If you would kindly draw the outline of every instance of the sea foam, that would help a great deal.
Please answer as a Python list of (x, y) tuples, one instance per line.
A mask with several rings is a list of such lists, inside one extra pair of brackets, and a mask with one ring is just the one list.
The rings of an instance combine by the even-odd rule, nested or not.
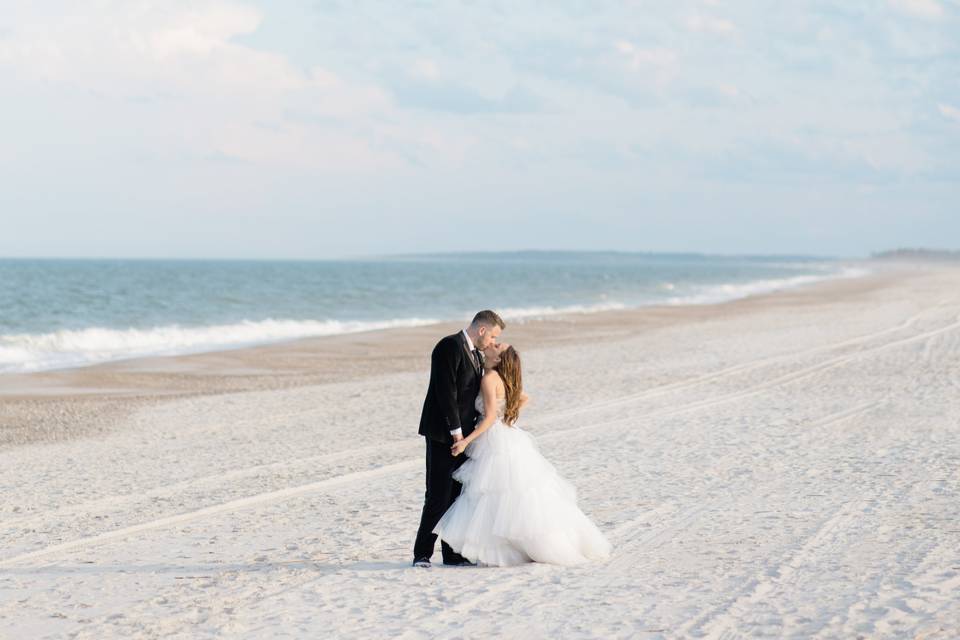
[(82, 366), (108, 361), (146, 356), (172, 355), (228, 349), (301, 338), (334, 335), (392, 328), (419, 326), (436, 323), (436, 319), (412, 318), (378, 322), (362, 322), (282, 320), (271, 319), (201, 327), (164, 326), (147, 329), (115, 329), (94, 327), (78, 330), (64, 330), (42, 334), (0, 335), (0, 372), (23, 372)]
[(666, 300), (666, 304), (677, 305), (700, 304), (714, 304), (782, 290), (829, 280), (861, 277), (868, 274), (869, 270), (858, 267), (847, 267), (838, 272), (821, 275), (802, 275), (785, 278), (769, 279), (761, 279), (738, 283), (727, 283), (697, 287), (694, 291), (686, 295), (674, 296)]
[[(328, 336), (396, 328), (423, 326), (438, 323), (441, 319), (425, 318), (407, 318), (384, 321), (287, 320), (275, 319), (196, 327), (173, 325), (141, 329), (134, 328), (118, 329), (94, 327), (77, 330), (64, 330), (41, 334), (20, 334), (0, 335), (0, 373), (26, 372), (75, 367), (138, 357), (179, 355), (231, 349), (303, 338)], [(588, 313), (625, 308), (621, 303), (596, 305), (545, 306), (503, 309), (500, 314), (509, 322), (563, 314)], [(456, 320), (469, 321), (468, 316)]]
[[(470, 316), (446, 313), (434, 318), (419, 317), (397, 318), (379, 321), (304, 320), (284, 319), (246, 320), (229, 324), (213, 324), (205, 326), (163, 325), (150, 328), (114, 328), (97, 326), (44, 333), (12, 333), (0, 335), (0, 373), (28, 372), (84, 366), (111, 361), (149, 356), (163, 356), (223, 350), (296, 339), (396, 328), (422, 326), (444, 321), (467, 322)], [(649, 298), (633, 300), (628, 304), (607, 298), (602, 303), (500, 308), (500, 313), (509, 322), (523, 322), (530, 319), (569, 314), (583, 314), (661, 304), (679, 305), (716, 303), (832, 279), (862, 276), (869, 272), (864, 268), (847, 266), (837, 271), (718, 284), (666, 281), (657, 286)]]

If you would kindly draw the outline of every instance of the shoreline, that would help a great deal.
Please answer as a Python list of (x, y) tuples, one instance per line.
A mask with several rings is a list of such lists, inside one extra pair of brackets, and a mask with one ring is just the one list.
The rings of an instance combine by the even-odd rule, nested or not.
[[(295, 388), (358, 380), (383, 375), (427, 371), (429, 351), (439, 338), (462, 328), (458, 321), (306, 338), (219, 351), (166, 356), (140, 357), (67, 369), (3, 374), (0, 380), (0, 448), (32, 443), (60, 441), (109, 431), (122, 423), (123, 418), (143, 407), (187, 397)], [(868, 274), (853, 278), (835, 278), (718, 303), (686, 305), (666, 305), (553, 316), (508, 323), (502, 341), (516, 344), (522, 352), (578, 343), (586, 340), (607, 342), (663, 328), (778, 308), (852, 300), (937, 267), (925, 265), (878, 265)]]
[[(175, 357), (246, 349), (293, 342), (299, 340), (396, 329), (439, 325), (467, 320), (474, 311), (465, 308), (458, 312), (426, 313), (418, 308), (394, 312), (394, 317), (375, 319), (316, 319), (297, 316), (285, 317), (282, 311), (265, 317), (225, 319), (204, 324), (188, 323), (182, 326), (177, 319), (157, 320), (150, 326), (127, 326), (111, 324), (48, 329), (37, 332), (23, 327), (12, 335), (0, 336), (0, 354), (5, 358), (0, 370), (0, 387), (8, 376), (80, 369), (134, 360)], [(740, 282), (701, 283), (700, 290), (676, 291), (673, 282), (661, 283), (661, 296), (651, 296), (630, 302), (577, 302), (570, 300), (558, 305), (543, 302), (517, 305), (504, 302), (496, 308), (508, 322), (516, 323), (614, 311), (633, 311), (662, 306), (700, 306), (724, 303), (830, 281), (862, 277), (872, 272), (863, 260), (835, 261), (828, 271), (767, 279), (759, 276)]]

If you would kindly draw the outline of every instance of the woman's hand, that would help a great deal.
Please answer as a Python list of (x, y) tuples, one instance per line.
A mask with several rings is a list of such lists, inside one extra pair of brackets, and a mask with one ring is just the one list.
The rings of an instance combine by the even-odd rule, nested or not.
[(454, 443), (451, 447), (451, 454), (455, 457), (461, 454), (467, 448), (468, 442), (465, 438)]

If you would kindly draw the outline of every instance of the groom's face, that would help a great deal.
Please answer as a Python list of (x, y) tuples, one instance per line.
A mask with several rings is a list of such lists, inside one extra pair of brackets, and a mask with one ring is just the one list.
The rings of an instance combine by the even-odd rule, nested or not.
[(501, 332), (501, 328), (495, 325), (491, 326), (481, 325), (478, 330), (479, 336), (476, 347), (482, 351), (495, 344)]

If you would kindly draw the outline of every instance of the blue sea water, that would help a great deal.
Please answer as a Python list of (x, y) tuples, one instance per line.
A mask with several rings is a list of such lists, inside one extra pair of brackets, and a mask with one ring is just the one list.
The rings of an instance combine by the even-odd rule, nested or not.
[(71, 367), (138, 356), (208, 351), (289, 339), (467, 319), (479, 308), (495, 308), (510, 321), (573, 312), (584, 313), (659, 304), (697, 304), (718, 302), (835, 277), (857, 276), (863, 269), (846, 262), (803, 257), (742, 257), (670, 254), (551, 252), (520, 252), (402, 256), (360, 260), (316, 261), (59, 260), (0, 259), (0, 373)]

